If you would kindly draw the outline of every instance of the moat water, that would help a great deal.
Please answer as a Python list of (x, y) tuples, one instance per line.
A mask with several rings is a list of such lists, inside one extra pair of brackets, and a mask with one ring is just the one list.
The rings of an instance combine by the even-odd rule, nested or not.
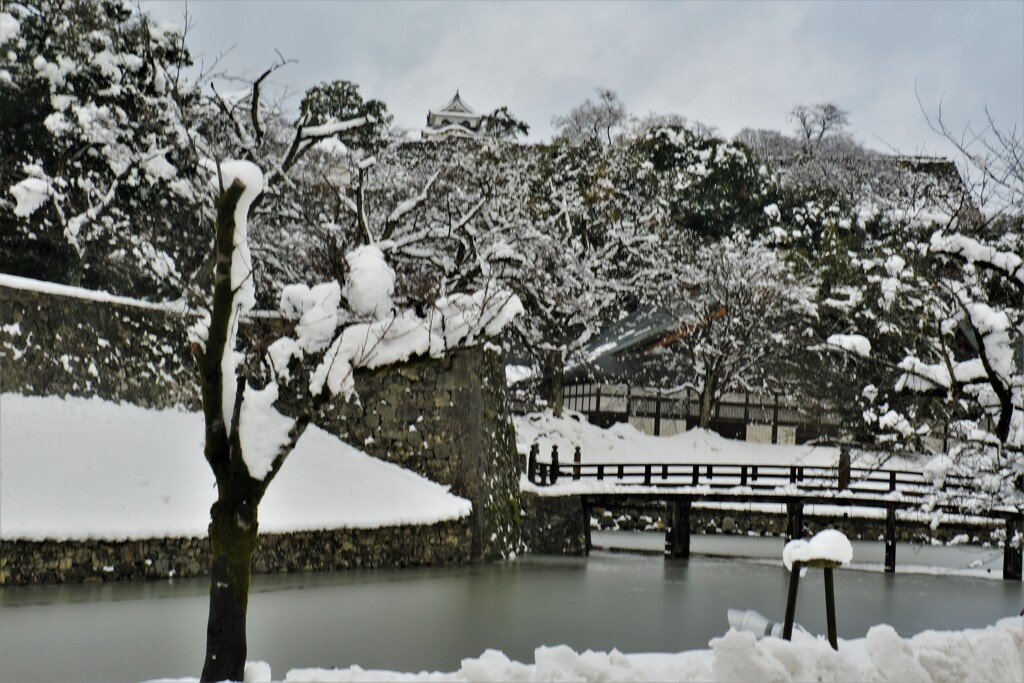
[[(703, 555), (686, 560), (667, 560), (660, 556), (596, 551), (588, 558), (525, 557), (513, 562), (471, 567), (262, 576), (254, 577), (249, 606), (249, 659), (268, 661), (277, 680), (293, 668), (351, 666), (409, 671), (458, 669), (461, 660), (494, 647), (521, 661), (532, 661), (535, 647), (565, 643), (576, 649), (671, 652), (708, 647), (708, 641), (728, 631), (727, 608), (754, 609), (779, 622), (784, 612), (788, 573), (768, 556), (781, 557), (780, 539), (734, 539), (732, 551), (756, 556), (747, 560)], [(198, 676), (203, 659), (208, 587), (205, 579), (93, 585), (0, 588), (0, 681), (135, 681), (163, 677)], [(1019, 612), (1024, 604), (1023, 583), (961, 576), (839, 570), (835, 582), (839, 638), (862, 638), (872, 624), (889, 623), (905, 636), (925, 630), (982, 627)], [(821, 634), (826, 626), (821, 572), (811, 572), (801, 581), (796, 619), (809, 630)], [(729, 546), (719, 539), (713, 553), (730, 552)], [(702, 537), (694, 537), (694, 552), (701, 552)]]

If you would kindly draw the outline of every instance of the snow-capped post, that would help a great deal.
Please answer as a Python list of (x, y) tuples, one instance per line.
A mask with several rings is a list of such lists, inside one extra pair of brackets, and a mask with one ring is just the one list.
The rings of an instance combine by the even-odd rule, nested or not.
[(824, 578), (828, 639), (833, 649), (838, 649), (833, 578), (832, 570), (852, 560), (852, 545), (844, 534), (834, 529), (825, 529), (807, 541), (800, 539), (791, 541), (784, 547), (783, 558), (784, 564), (791, 572), (782, 637), (786, 640), (791, 640), (793, 630), (799, 578), (805, 573), (807, 567), (820, 568), (824, 570)]

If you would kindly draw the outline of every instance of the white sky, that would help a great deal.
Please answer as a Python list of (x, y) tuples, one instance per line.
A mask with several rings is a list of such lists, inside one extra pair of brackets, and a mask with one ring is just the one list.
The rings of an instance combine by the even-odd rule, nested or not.
[[(359, 83), (363, 97), (383, 99), (400, 127), (421, 128), (428, 109), (446, 103), (457, 87), (472, 107), (483, 113), (504, 105), (531, 125), (531, 140), (550, 139), (552, 115), (563, 114), (603, 86), (615, 89), (632, 113), (678, 113), (717, 127), (727, 137), (748, 126), (790, 131), (786, 113), (794, 104), (832, 101), (849, 111), (854, 136), (867, 146), (909, 153), (948, 153), (948, 148), (927, 127), (914, 90), (931, 113), (943, 97), (946, 117), (958, 130), (969, 122), (981, 123), (987, 105), (1001, 128), (1024, 130), (1024, 1), (982, 2), (592, 2), (290, 2), (192, 2), (187, 5), (195, 24), (187, 40), (195, 58), (207, 63), (230, 49), (219, 68), (254, 78), (281, 55), (298, 61), (275, 74), (275, 82), (295, 93), (290, 105), (296, 108), (302, 92), (317, 82), (344, 79)], [(143, 8), (160, 19), (183, 25), (183, 0), (144, 0)]]

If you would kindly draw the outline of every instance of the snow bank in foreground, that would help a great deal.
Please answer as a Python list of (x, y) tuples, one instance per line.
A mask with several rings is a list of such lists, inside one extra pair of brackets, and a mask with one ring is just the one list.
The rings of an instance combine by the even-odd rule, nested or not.
[[(201, 414), (170, 410), (159, 411), (94, 399), (25, 396), (3, 393), (0, 400), (0, 539), (134, 539), (160, 537), (205, 537), (209, 520), (209, 509), (215, 499), (214, 478), (203, 456), (204, 427)], [(260, 531), (279, 532), (340, 528), (369, 528), (405, 524), (428, 524), (469, 515), (471, 502), (449, 494), (448, 489), (401, 468), (369, 456), (311, 425), (269, 489), (260, 507)]]
[[(723, 681), (760, 683), (764, 681), (865, 681), (892, 682), (1024, 681), (1024, 617), (1005, 618), (989, 628), (950, 632), (926, 631), (910, 638), (902, 638), (888, 625), (873, 626), (863, 639), (839, 640), (839, 651), (832, 650), (827, 641), (797, 632), (792, 643), (774, 637), (757, 640), (753, 634), (733, 630), (709, 642), (711, 649), (668, 654), (629, 654), (586, 651), (580, 654), (566, 646), (536, 648), (532, 665), (511, 660), (501, 651), (487, 650), (480, 657), (463, 660), (459, 671), (408, 673), (363, 669), (357, 666), (344, 669), (293, 669), (286, 674), (284, 681), (316, 683), (363, 681)], [(269, 670), (264, 664), (259, 676), (245, 677), (252, 683), (271, 680)]]

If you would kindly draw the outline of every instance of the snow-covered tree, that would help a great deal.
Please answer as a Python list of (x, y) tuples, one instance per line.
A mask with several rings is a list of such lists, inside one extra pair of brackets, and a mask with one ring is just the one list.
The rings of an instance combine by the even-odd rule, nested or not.
[[(421, 314), (394, 305), (394, 274), (377, 245), (362, 246), (346, 255), (350, 270), (343, 288), (337, 281), (312, 287), (300, 284), (283, 288), (281, 312), (295, 323), (292, 331), (243, 352), (238, 343), (239, 320), (256, 305), (252, 255), (247, 244), (250, 210), (264, 188), (264, 175), (256, 165), (244, 160), (216, 165), (219, 190), (215, 239), (216, 269), (209, 315), (190, 330), (200, 373), (205, 424), (205, 456), (217, 480), (218, 497), (211, 510), (209, 533), (211, 552), (210, 610), (202, 681), (241, 680), (246, 657), (246, 615), (252, 560), (258, 538), (258, 509), (263, 496), (310, 422), (331, 397), (350, 398), (355, 390), (353, 373), (357, 367), (374, 368), (420, 356), (436, 356), (494, 335), (523, 309), (513, 293), (498, 287), (442, 296)], [(277, 411), (284, 403), (292, 407), (290, 416)], [(284, 400), (284, 392), (302, 396), (301, 400)]]
[(191, 62), (182, 31), (154, 23), (121, 0), (100, 0), (86, 3), (69, 0), (44, 0), (27, 4), (8, 4), (0, 13), (0, 149), (0, 271), (140, 296), (177, 297), (206, 254), (210, 242), (195, 229), (210, 215), (197, 164), (195, 118), (200, 95), (182, 73)]
[(603, 145), (611, 145), (613, 141), (613, 131), (622, 127), (627, 119), (626, 109), (615, 91), (601, 86), (597, 91), (597, 103), (589, 98), (566, 114), (553, 116), (552, 125), (559, 129), (559, 133), (569, 144), (578, 145), (593, 142)]
[(482, 118), (481, 129), (483, 135), (492, 138), (502, 140), (509, 140), (528, 135), (529, 131), (529, 125), (509, 112), (507, 106), (501, 106)]
[(660, 348), (647, 356), (653, 368), (649, 378), (652, 384), (692, 388), (699, 394), (701, 405), (699, 426), (707, 428), (721, 395), (731, 391), (785, 390), (790, 382), (792, 365), (800, 363), (804, 353), (804, 333), (808, 319), (817, 315), (813, 303), (813, 288), (799, 280), (782, 257), (762, 240), (752, 239), (740, 233), (696, 248), (686, 262), (678, 265), (675, 279), (654, 299), (661, 307), (674, 313), (678, 323), (677, 331), (659, 343)]
[(794, 122), (798, 136), (803, 140), (809, 150), (812, 142), (819, 142), (827, 136), (844, 136), (849, 122), (849, 113), (833, 103), (816, 103), (814, 104), (800, 104), (793, 107), (789, 113), (790, 120)]

